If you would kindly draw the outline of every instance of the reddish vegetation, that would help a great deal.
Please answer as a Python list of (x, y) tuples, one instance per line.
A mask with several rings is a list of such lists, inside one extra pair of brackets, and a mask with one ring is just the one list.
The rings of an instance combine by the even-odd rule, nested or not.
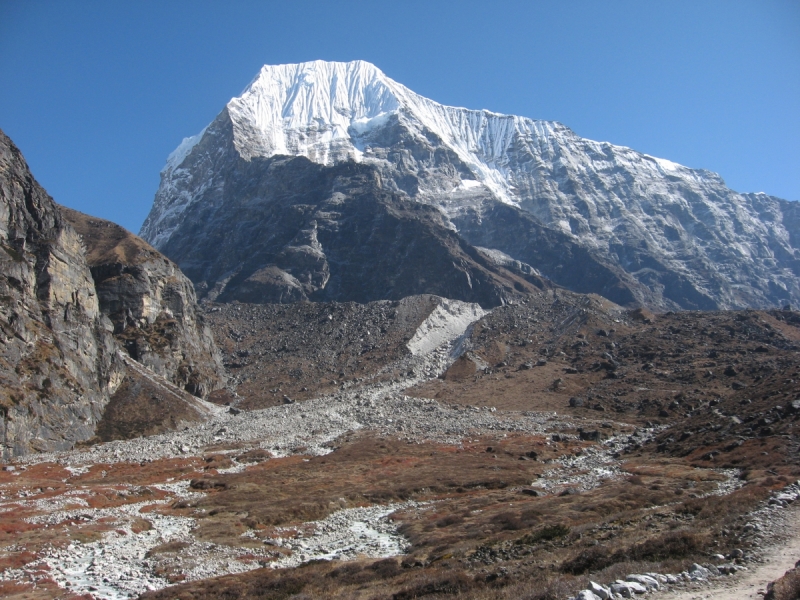
[[(345, 507), (413, 500), (430, 503), (423, 508), (399, 511), (391, 517), (412, 545), (407, 555), (389, 559), (310, 563), (293, 570), (261, 569), (199, 582), (180, 583), (181, 572), (163, 571), (177, 585), (145, 596), (165, 599), (248, 598), (521, 598), (561, 600), (593, 580), (610, 581), (631, 572), (676, 572), (713, 554), (748, 548), (746, 513), (800, 475), (798, 444), (800, 357), (800, 316), (790, 311), (668, 314), (623, 313), (599, 300), (543, 297), (522, 305), (499, 308), (472, 329), (470, 351), (440, 379), (418, 386), (413, 393), (453, 404), (489, 406), (502, 410), (557, 411), (565, 426), (544, 436), (492, 431), (468, 438), (459, 446), (406, 442), (364, 431), (341, 437), (331, 455), (271, 458), (265, 450), (236, 444), (207, 449), (203, 456), (132, 464), (98, 465), (78, 477), (55, 465), (37, 465), (18, 475), (0, 473), (6, 497), (24, 488), (42, 497), (80, 488), (94, 507), (164, 497), (151, 484), (173, 479), (189, 479), (201, 498), (151, 509), (197, 518), (196, 538), (240, 547), (244, 554), (275, 533), (274, 527), (297, 527)], [(531, 484), (560, 466), (561, 457), (577, 455), (616, 435), (619, 476), (584, 492), (572, 484), (555, 485), (547, 495), (533, 495)], [(238, 372), (263, 388), (271, 376), (282, 392), (261, 394), (257, 403), (279, 402), (281, 394), (343, 364), (346, 379), (367, 373), (361, 346), (343, 345), (335, 360), (294, 379), (284, 371), (296, 350), (286, 342), (278, 366), (267, 362), (258, 378), (255, 358)], [(24, 510), (4, 520), (0, 544), (21, 543), (27, 554), (6, 554), (9, 565), (29, 560), (44, 544), (94, 538), (114, 523), (69, 523), (60, 531), (26, 524)], [(264, 308), (272, 322), (269, 328), (259, 326), (260, 309), (243, 307), (241, 321), (226, 313), (217, 317), (227, 328), (251, 322), (241, 342), (230, 338), (229, 359), (247, 343), (249, 348), (277, 348), (290, 332), (305, 328), (298, 309)], [(719, 468), (739, 468), (738, 490), (723, 496), (709, 496), (726, 477)], [(376, 345), (374, 365), (385, 365), (403, 349), (398, 337), (390, 348)], [(646, 424), (665, 426), (651, 441), (640, 434)], [(248, 465), (243, 472), (222, 474), (233, 458)], [(141, 486), (140, 495), (117, 496), (121, 484)], [(166, 544), (150, 551), (162, 556), (181, 551)], [(53, 590), (37, 589), (33, 597), (55, 597)], [(332, 385), (321, 381), (308, 395)]]

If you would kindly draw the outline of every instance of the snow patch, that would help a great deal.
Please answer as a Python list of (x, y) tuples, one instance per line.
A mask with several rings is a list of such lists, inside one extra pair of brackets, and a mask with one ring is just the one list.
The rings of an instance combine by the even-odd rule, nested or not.
[(652, 160), (656, 162), (661, 169), (666, 172), (673, 172), (678, 171), (686, 168), (681, 165), (672, 161), (666, 159), (655, 157), (645, 154), (643, 156)]
[(475, 180), (467, 179), (462, 181), (450, 192), (452, 193), (469, 191), (483, 186), (482, 182)]
[(351, 123), (350, 128), (357, 134), (362, 135), (368, 131), (385, 125), (394, 113), (394, 111), (390, 112), (384, 112), (372, 118), (364, 118), (356, 119)]
[(162, 170), (162, 175), (177, 168), (185, 159), (194, 147), (202, 138), (206, 131), (207, 127), (199, 133), (190, 137), (184, 138), (178, 147), (169, 155), (165, 166)]
[(470, 324), (483, 317), (486, 313), (479, 305), (450, 299), (441, 299), (440, 303), (417, 329), (415, 333), (406, 345), (412, 355), (427, 354), (443, 344), (448, 343), (461, 336)]

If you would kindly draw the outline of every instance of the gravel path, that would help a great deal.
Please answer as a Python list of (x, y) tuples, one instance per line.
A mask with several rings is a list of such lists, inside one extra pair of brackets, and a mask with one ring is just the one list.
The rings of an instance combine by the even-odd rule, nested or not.
[(716, 578), (689, 590), (672, 590), (659, 595), (660, 600), (754, 600), (763, 598), (768, 584), (784, 575), (787, 570), (792, 569), (800, 558), (800, 502), (796, 502), (786, 509), (777, 505), (770, 505), (754, 513), (752, 520), (761, 527), (760, 538), (763, 540), (760, 553), (748, 565), (748, 570), (739, 572), (733, 576)]

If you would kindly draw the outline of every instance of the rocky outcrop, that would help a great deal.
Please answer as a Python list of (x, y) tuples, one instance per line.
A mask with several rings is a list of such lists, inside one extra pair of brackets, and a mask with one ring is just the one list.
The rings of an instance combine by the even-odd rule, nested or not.
[(92, 274), (101, 312), (111, 320), (115, 337), (124, 351), (132, 358), (175, 385), (198, 397), (205, 397), (224, 383), (224, 369), (211, 333), (197, 309), (193, 286), (176, 265), (139, 238), (115, 224), (61, 206), (62, 213), (80, 235), (86, 250), (86, 258)]
[(93, 436), (108, 399), (122, 379), (123, 367), (115, 358), (116, 344), (112, 335), (113, 325), (100, 311), (98, 299), (78, 234), (65, 220), (54, 202), (33, 178), (20, 152), (6, 135), (0, 131), (0, 299), (0, 412), (3, 418), (3, 453), (5, 457), (33, 452), (66, 449)]
[(32, 176), (21, 154), (8, 137), (0, 132), (0, 395), (2, 459), (39, 451), (66, 450), (93, 438), (109, 439), (156, 432), (205, 418), (208, 409), (189, 395), (205, 396), (225, 382), (220, 357), (210, 332), (197, 312), (193, 286), (172, 262), (119, 226), (57, 206)]

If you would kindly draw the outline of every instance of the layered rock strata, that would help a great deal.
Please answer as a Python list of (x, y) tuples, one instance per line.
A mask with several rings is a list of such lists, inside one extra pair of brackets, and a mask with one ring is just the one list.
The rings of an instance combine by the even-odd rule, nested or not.
[(80, 237), (63, 217), (57, 206), (31, 175), (21, 153), (6, 135), (0, 131), (0, 299), (0, 329), (3, 339), (0, 345), (0, 409), (3, 419), (3, 457), (38, 451), (63, 450), (94, 435), (95, 427), (109, 398), (123, 378), (123, 366), (115, 359), (116, 349), (112, 323), (102, 314), (90, 271), (85, 259)]

